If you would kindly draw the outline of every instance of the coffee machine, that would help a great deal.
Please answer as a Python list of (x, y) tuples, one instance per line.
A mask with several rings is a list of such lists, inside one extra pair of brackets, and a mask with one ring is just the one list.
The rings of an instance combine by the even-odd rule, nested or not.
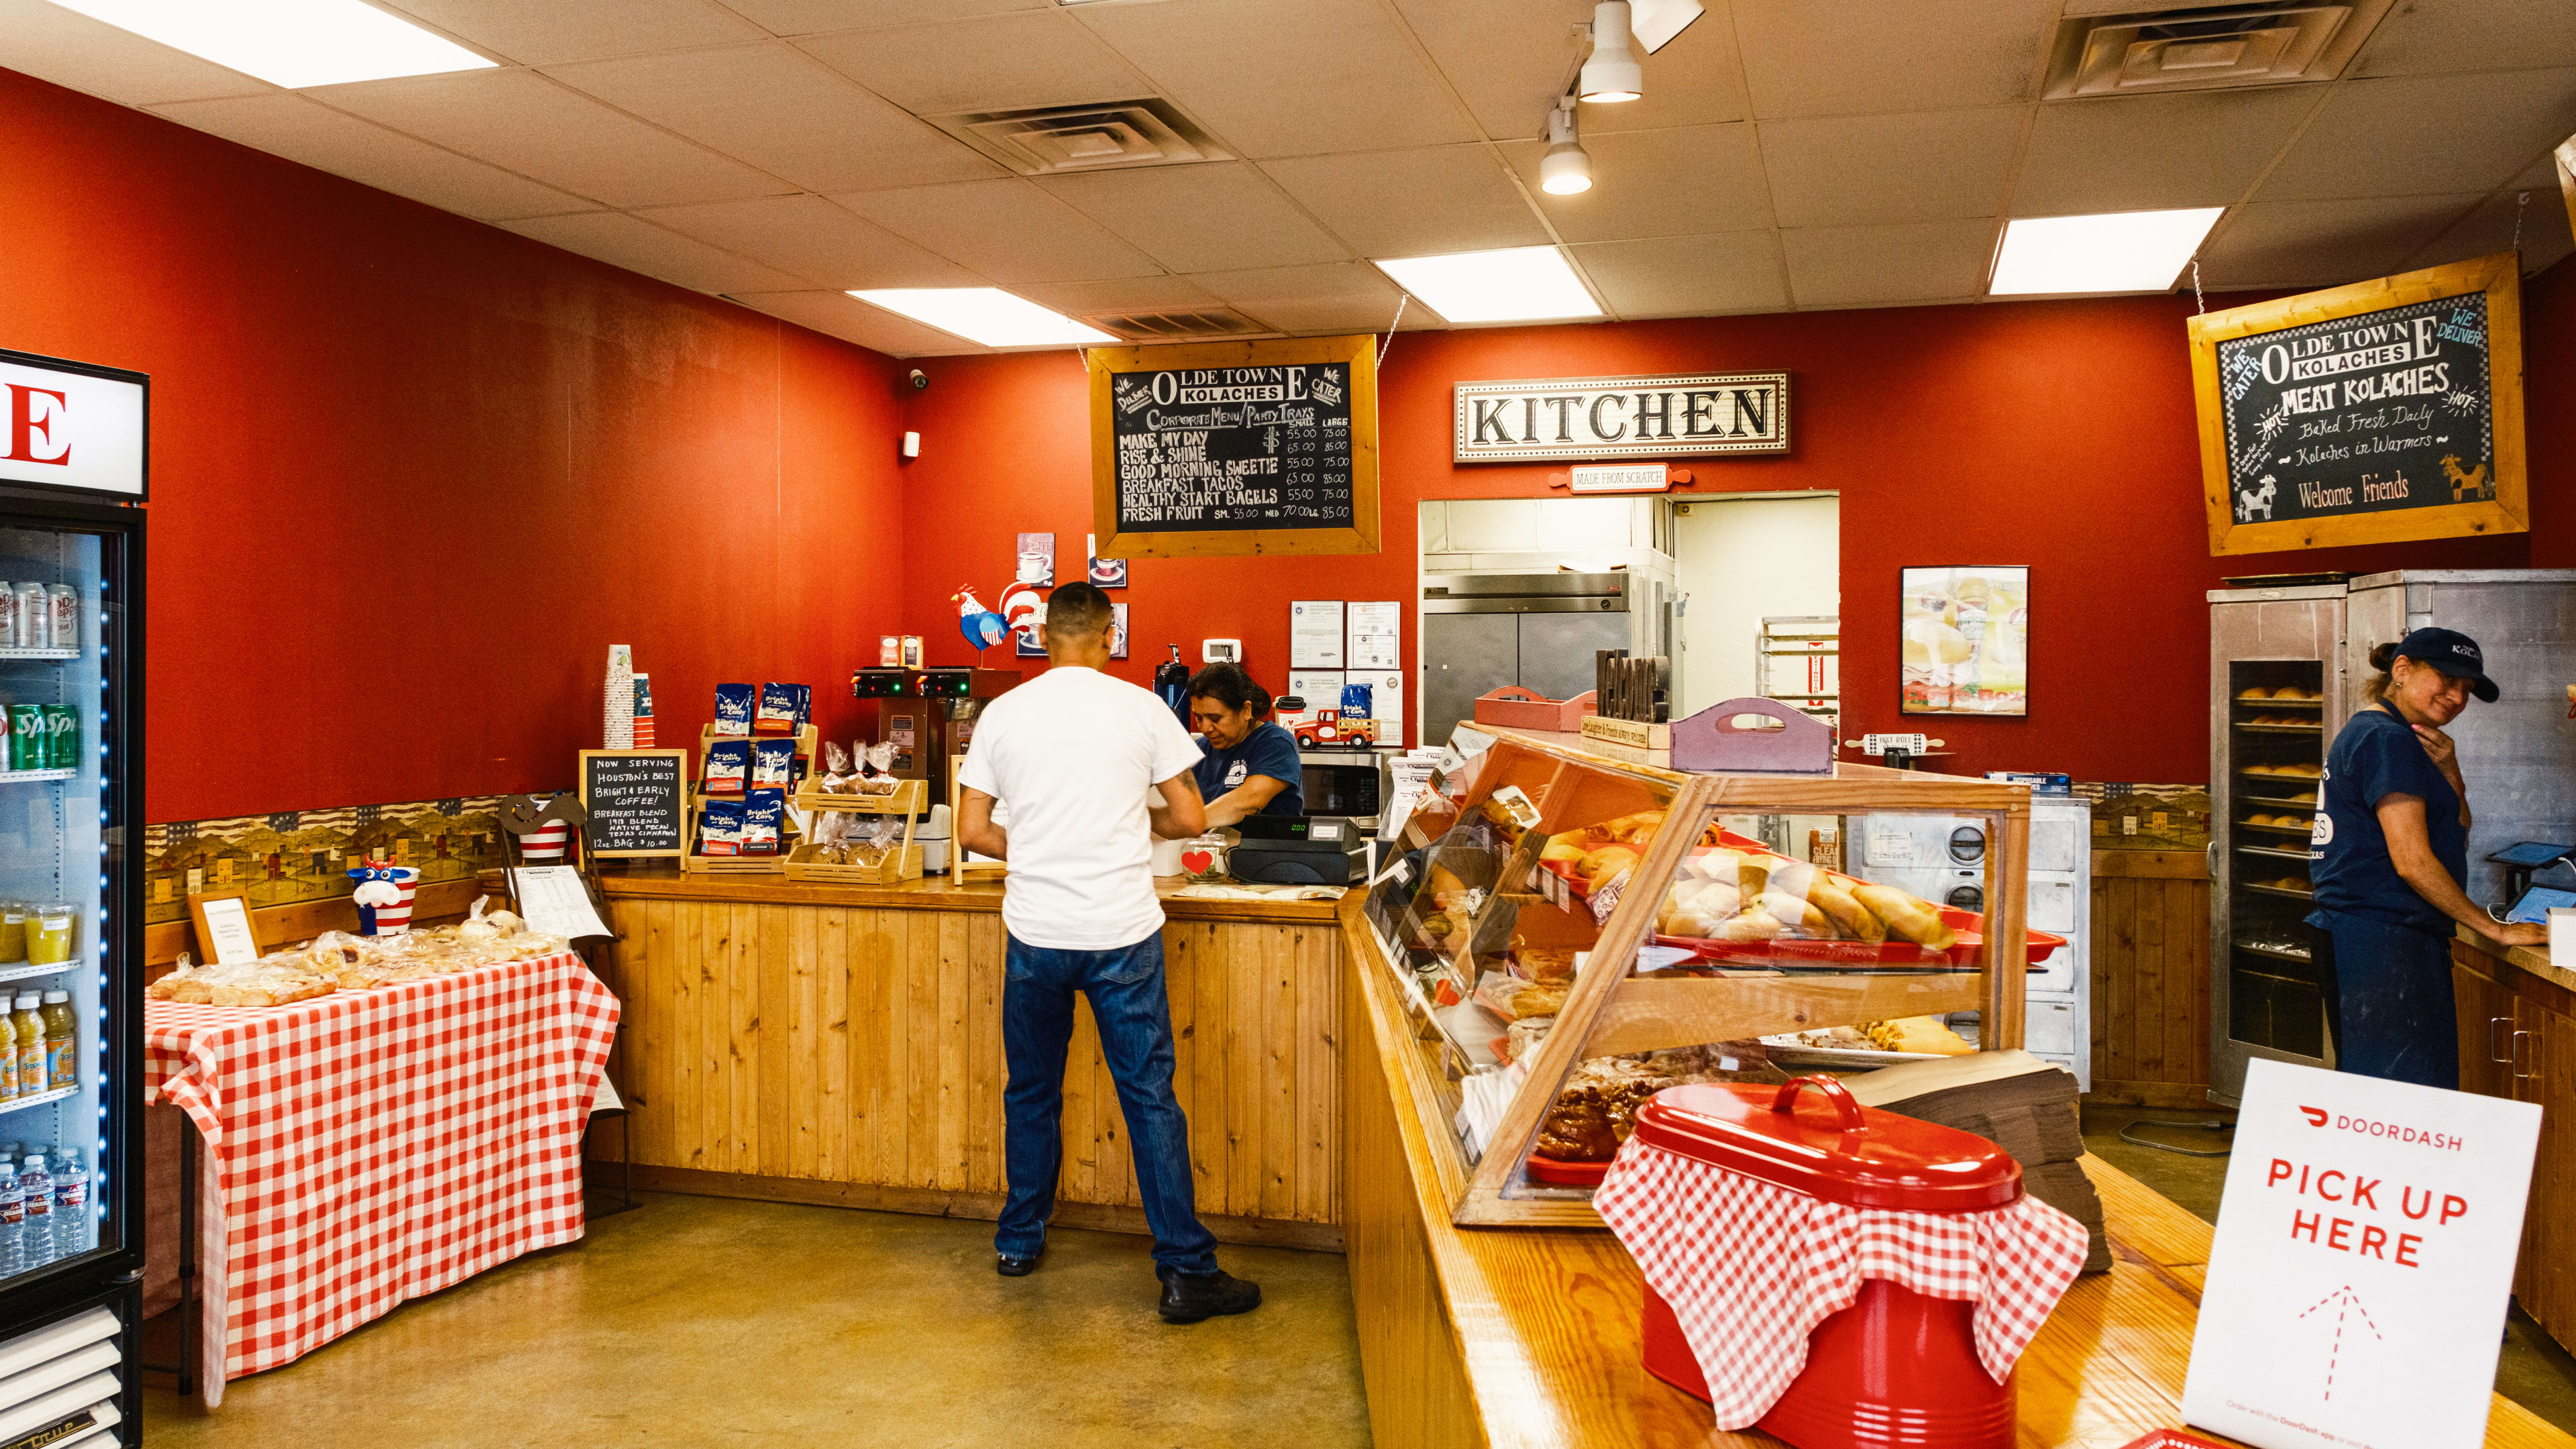
[(890, 772), (899, 778), (924, 780), (930, 784), (929, 798), (936, 804), (948, 800), (952, 779), (951, 761), (963, 757), (971, 741), (973, 725), (986, 703), (1023, 681), (1022, 672), (976, 666), (916, 669), (864, 668), (853, 672), (853, 696), (879, 700), (878, 742), (895, 746)]

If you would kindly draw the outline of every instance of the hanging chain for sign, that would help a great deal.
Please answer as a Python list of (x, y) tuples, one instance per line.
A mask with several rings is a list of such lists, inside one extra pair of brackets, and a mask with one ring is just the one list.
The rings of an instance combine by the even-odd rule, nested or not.
[(1377, 360), (1381, 368), (1387, 351), (1390, 348), (1409, 299), (1409, 292), (1400, 291), (1398, 308), (1388, 330), (1385, 340), (1380, 349)]
[(2525, 211), (2529, 203), (2530, 194), (2527, 190), (2518, 194), (2512, 239), (2508, 250), (2518, 255)]
[(2205, 314), (2206, 310), (2205, 300), (2203, 296), (2200, 275), (2200, 265), (2196, 256), (2192, 260), (2192, 281), (2197, 311)]

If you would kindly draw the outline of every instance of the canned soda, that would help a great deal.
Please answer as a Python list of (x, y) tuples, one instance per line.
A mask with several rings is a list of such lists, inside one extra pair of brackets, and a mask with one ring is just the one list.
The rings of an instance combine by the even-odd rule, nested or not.
[(50, 625), (50, 608), (43, 584), (26, 581), (15, 586), (15, 604), (13, 610), (17, 617), (18, 638), (21, 647), (52, 648)]
[(77, 592), (70, 585), (56, 584), (47, 589), (50, 634), (54, 647), (60, 649), (78, 649), (81, 641), (81, 603)]
[(12, 584), (0, 582), (0, 648), (15, 648), (23, 644), (23, 633), (19, 618), (19, 599)]
[(50, 704), (43, 707), (46, 722), (48, 763), (45, 768), (77, 770), (82, 767), (80, 715), (77, 706)]
[(9, 707), (9, 768), (13, 770), (29, 770), (49, 768), (50, 748), (43, 706), (36, 704), (14, 704)]

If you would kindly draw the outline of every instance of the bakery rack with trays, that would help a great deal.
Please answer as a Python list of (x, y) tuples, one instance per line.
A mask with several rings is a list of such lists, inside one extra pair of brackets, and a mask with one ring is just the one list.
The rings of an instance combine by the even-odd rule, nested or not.
[[(1537, 1152), (1541, 1132), (1577, 1071), (1625, 1071), (1615, 1059), (1654, 1052), (1722, 1063), (1713, 1045), (1784, 1033), (1966, 1011), (1980, 1012), (1983, 1050), (2022, 1044), (2025, 975), (2064, 942), (2026, 928), (2030, 796), (2022, 786), (1846, 763), (1825, 777), (1687, 774), (1627, 762), (1504, 728), (1489, 748), (1443, 771), (1407, 826), (1392, 862), (1345, 919), (1351, 949), (1395, 981), (1409, 1048), (1400, 1069), (1413, 1073), (1439, 1118), (1423, 1122), (1455, 1220), (1461, 1224), (1598, 1225), (1587, 1184), (1598, 1168)], [(1864, 938), (1712, 943), (1657, 930), (1694, 847), (1760, 851), (1746, 833), (1719, 825), (1740, 816), (1861, 817), (1915, 814), (1982, 821), (1994, 846), (1984, 863), (1988, 913), (1950, 912), (1902, 894), (1905, 926), (1925, 939), (1891, 948)], [(1492, 1035), (1497, 1013), (1473, 1014), (1499, 991), (1516, 1003), (1506, 1034), (1552, 1011), (1553, 1026), (1526, 1046)], [(1596, 840), (1603, 824), (1633, 833), (1586, 851), (1583, 871), (1541, 861), (1553, 841)], [(1833, 873), (1764, 852), (1763, 880), (1793, 865), (1810, 882)]]
[(816, 882), (864, 884), (891, 884), (924, 877), (923, 848), (914, 839), (916, 820), (926, 808), (928, 782), (916, 779), (901, 780), (888, 794), (829, 793), (816, 790), (810, 774), (792, 804), (810, 819), (822, 812), (898, 816), (903, 820), (901, 842), (877, 865), (823, 862), (813, 858), (817, 848), (811, 843), (801, 844), (786, 858), (785, 867), (789, 879)]
[[(709, 797), (700, 778), (688, 790), (689, 844), (679, 863), (684, 874), (761, 875), (784, 875), (791, 850), (790, 838), (802, 834), (791, 812), (781, 823), (780, 849), (775, 854), (742, 856), (707, 856), (700, 853), (704, 806)], [(794, 788), (801, 789), (813, 777), (819, 744), (819, 727), (808, 724), (789, 736), (753, 734), (747, 735), (719, 735), (712, 724), (702, 727), (698, 759), (703, 772), (708, 747), (721, 739), (761, 739), (794, 738), (797, 766)], [(740, 795), (727, 795), (725, 799), (740, 799)]]

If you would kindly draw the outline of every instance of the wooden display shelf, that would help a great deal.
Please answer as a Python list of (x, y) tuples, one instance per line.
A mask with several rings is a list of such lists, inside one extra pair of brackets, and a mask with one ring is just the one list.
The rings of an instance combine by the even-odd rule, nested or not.
[(765, 739), (789, 738), (796, 742), (798, 756), (811, 759), (819, 747), (819, 727), (811, 724), (804, 726), (792, 735), (758, 734), (719, 736), (711, 724), (701, 728), (700, 758), (703, 759), (706, 746), (720, 739), (744, 739), (754, 741)]
[(928, 784), (926, 780), (910, 779), (900, 781), (892, 793), (879, 795), (827, 793), (817, 790), (810, 775), (793, 799), (796, 808), (809, 813), (822, 812), (917, 815), (927, 808)]
[(838, 864), (813, 860), (818, 847), (810, 844), (800, 844), (785, 858), (785, 873), (788, 879), (802, 882), (858, 884), (895, 884), (924, 877), (923, 847), (908, 842), (889, 851), (883, 861), (876, 865)]

